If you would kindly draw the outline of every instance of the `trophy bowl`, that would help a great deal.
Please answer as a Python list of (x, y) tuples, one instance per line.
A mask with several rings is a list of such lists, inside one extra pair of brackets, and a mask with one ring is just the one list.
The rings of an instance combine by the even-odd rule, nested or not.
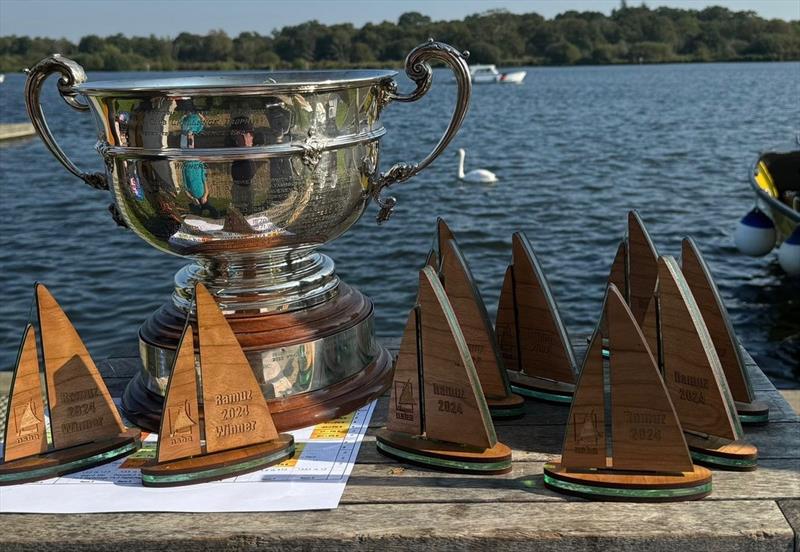
[[(79, 64), (55, 53), (29, 70), (25, 93), (29, 117), (45, 145), (67, 170), (95, 188), (109, 190), (114, 201), (109, 208), (115, 220), (159, 250), (191, 259), (176, 275), (173, 296), (143, 323), (138, 333), (142, 369), (128, 385), (122, 406), (130, 420), (149, 430), (157, 430), (167, 381), (181, 332), (188, 318), (193, 325), (193, 288), (200, 281), (212, 292), (249, 360), (281, 432), (347, 414), (380, 395), (391, 382), (391, 358), (374, 336), (372, 301), (337, 277), (332, 259), (314, 250), (350, 229), (373, 199), (379, 205), (378, 222), (390, 217), (396, 200), (381, 193), (384, 188), (410, 178), (430, 164), (449, 144), (466, 116), (471, 90), (466, 54), (433, 39), (409, 52), (404, 69), (416, 86), (409, 94), (398, 93), (394, 70), (286, 71), (209, 76), (90, 82)], [(432, 82), (431, 60), (443, 61), (456, 75), (457, 101), (448, 127), (430, 154), (418, 163), (397, 163), (384, 173), (379, 171), (380, 140), (386, 132), (379, 115), (390, 102), (414, 102), (428, 91)], [(97, 149), (106, 164), (105, 173), (84, 173), (61, 150), (46, 123), (40, 101), (41, 87), (52, 73), (59, 73), (58, 90), (68, 106), (93, 113), (98, 133)]]

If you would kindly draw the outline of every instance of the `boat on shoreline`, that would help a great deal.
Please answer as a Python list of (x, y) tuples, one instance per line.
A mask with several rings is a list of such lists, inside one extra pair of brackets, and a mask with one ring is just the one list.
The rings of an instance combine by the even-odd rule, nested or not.
[(477, 65), (470, 66), (470, 74), (473, 83), (477, 84), (492, 83), (515, 84), (521, 84), (527, 73), (526, 71), (513, 71), (502, 73), (498, 71), (495, 65), (491, 64)]
[(756, 205), (740, 222), (734, 235), (737, 247), (742, 253), (752, 256), (764, 256), (778, 245), (778, 262), (786, 273), (794, 275), (800, 274), (800, 177), (800, 134), (793, 143), (776, 147), (762, 152), (752, 166), (749, 180), (756, 196)]
[(753, 165), (751, 171), (750, 184), (756, 194), (757, 204), (773, 221), (776, 232), (776, 245), (779, 245), (790, 236), (800, 223), (800, 153), (800, 134), (794, 143), (767, 150), (761, 153)]

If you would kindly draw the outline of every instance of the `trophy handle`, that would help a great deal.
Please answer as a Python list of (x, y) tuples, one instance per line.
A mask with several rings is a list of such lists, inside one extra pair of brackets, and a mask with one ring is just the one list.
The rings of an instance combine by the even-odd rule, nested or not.
[(61, 96), (69, 106), (79, 111), (89, 111), (89, 106), (78, 101), (77, 94), (73, 87), (88, 80), (84, 70), (76, 61), (54, 54), (42, 60), (31, 69), (26, 71), (28, 75), (24, 90), (27, 112), (35, 130), (53, 156), (71, 173), (80, 178), (94, 188), (107, 190), (109, 188), (105, 173), (88, 173), (80, 171), (67, 156), (58, 144), (48, 126), (41, 106), (40, 97), (42, 85), (49, 76), (54, 73), (58, 73), (62, 76), (58, 81), (58, 89)]
[(408, 55), (405, 61), (405, 73), (416, 83), (416, 88), (409, 94), (396, 93), (396, 82), (392, 81), (383, 98), (384, 103), (394, 100), (401, 102), (413, 102), (424, 96), (431, 87), (433, 73), (428, 60), (439, 60), (448, 65), (453, 72), (458, 86), (456, 104), (449, 125), (433, 150), (420, 163), (399, 163), (394, 165), (386, 172), (379, 175), (372, 195), (380, 208), (377, 218), (378, 224), (386, 221), (391, 215), (396, 201), (394, 197), (381, 198), (380, 194), (383, 189), (396, 183), (405, 181), (414, 176), (425, 168), (442, 153), (457, 133), (467, 113), (472, 89), (472, 84), (467, 59), (469, 52), (460, 52), (448, 44), (434, 41), (431, 37), (429, 41), (413, 49)]

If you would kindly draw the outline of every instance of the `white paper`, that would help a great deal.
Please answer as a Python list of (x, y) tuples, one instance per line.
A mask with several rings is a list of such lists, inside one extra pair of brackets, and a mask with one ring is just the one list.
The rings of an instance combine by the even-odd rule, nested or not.
[(0, 487), (0, 512), (39, 513), (158, 512), (203, 512), (286, 511), (337, 508), (375, 407), (374, 402), (353, 413), (333, 421), (290, 432), (294, 437), (297, 450), (293, 458), (270, 468), (220, 481), (173, 488), (146, 488), (141, 485), (140, 470), (133, 466), (138, 462), (154, 457), (156, 436), (151, 434), (144, 440), (143, 449), (130, 457), (88, 470), (38, 482), (12, 486)]

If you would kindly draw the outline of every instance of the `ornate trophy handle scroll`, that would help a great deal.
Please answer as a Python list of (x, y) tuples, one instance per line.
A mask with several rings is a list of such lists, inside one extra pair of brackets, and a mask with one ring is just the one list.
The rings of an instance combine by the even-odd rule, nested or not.
[(380, 194), (384, 188), (411, 178), (425, 168), (444, 151), (459, 129), (467, 113), (472, 89), (472, 84), (467, 59), (469, 52), (461, 52), (446, 44), (429, 39), (429, 41), (417, 47), (409, 53), (405, 61), (405, 73), (415, 82), (416, 87), (409, 95), (396, 93), (396, 83), (392, 82), (390, 86), (385, 92), (384, 103), (394, 100), (402, 102), (413, 102), (424, 96), (431, 87), (433, 73), (428, 61), (438, 60), (447, 64), (454, 73), (458, 87), (456, 104), (448, 127), (433, 150), (420, 162), (415, 164), (403, 163), (394, 164), (387, 172), (380, 174), (373, 190), (373, 196), (380, 209), (377, 218), (378, 223), (384, 222), (391, 216), (396, 200), (392, 197), (381, 198)]
[(41, 88), (46, 79), (53, 73), (59, 73), (58, 89), (61, 96), (68, 105), (79, 111), (89, 111), (89, 106), (78, 101), (74, 86), (85, 82), (87, 77), (82, 67), (74, 61), (63, 57), (58, 54), (54, 54), (39, 62), (31, 69), (27, 71), (28, 75), (24, 90), (27, 112), (35, 130), (54, 157), (71, 173), (80, 178), (95, 189), (108, 189), (108, 183), (106, 177), (103, 173), (88, 173), (80, 171), (67, 156), (56, 141), (45, 119), (40, 100)]

